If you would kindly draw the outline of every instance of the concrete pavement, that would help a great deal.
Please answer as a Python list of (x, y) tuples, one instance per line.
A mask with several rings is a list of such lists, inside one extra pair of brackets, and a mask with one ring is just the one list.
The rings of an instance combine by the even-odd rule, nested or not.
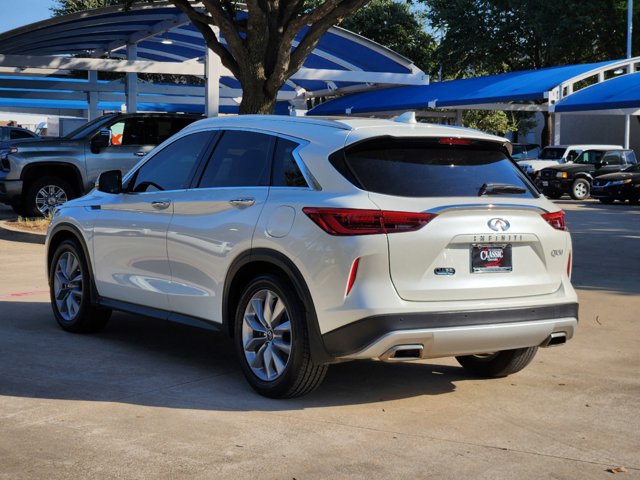
[(0, 479), (41, 478), (197, 478), (268, 478), (285, 479), (366, 478), (595, 479), (612, 477), (606, 469), (623, 465), (627, 471), (621, 478), (640, 478), (640, 343), (638, 332), (640, 292), (640, 207), (559, 201), (566, 210), (575, 248), (574, 278), (581, 300), (581, 322), (576, 337), (564, 347), (540, 350), (530, 367), (506, 379), (480, 380), (470, 377), (451, 359), (401, 364), (358, 362), (331, 366), (326, 382), (314, 393), (301, 399), (274, 401), (257, 396), (246, 384), (234, 356), (231, 343), (222, 335), (124, 314), (115, 314), (104, 332), (96, 335), (72, 335), (57, 328), (49, 307), (43, 260), (44, 246), (17, 241), (9, 234), (0, 231)]

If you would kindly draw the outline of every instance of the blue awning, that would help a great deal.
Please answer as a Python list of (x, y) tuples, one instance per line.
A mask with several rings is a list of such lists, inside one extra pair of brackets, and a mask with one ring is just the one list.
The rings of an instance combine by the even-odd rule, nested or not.
[[(130, 10), (124, 11), (118, 6), (80, 12), (39, 22), (0, 34), (0, 55), (58, 56), (126, 58), (127, 44), (137, 44), (137, 59), (164, 62), (194, 62), (202, 64), (206, 55), (206, 46), (201, 34), (190, 22), (187, 16), (175, 7), (135, 4)], [(296, 100), (323, 95), (343, 88), (369, 90), (388, 84), (406, 85), (427, 83), (427, 76), (409, 60), (387, 48), (353, 33), (333, 26), (323, 36), (317, 46), (305, 61), (300, 76), (290, 78), (282, 88), (279, 96), (280, 100)], [(220, 101), (222, 112), (237, 111), (240, 83), (225, 70), (220, 79), (220, 98), (227, 98), (226, 102)], [(13, 103), (22, 105), (23, 99), (12, 100), (16, 92), (3, 98), (2, 106), (8, 107)], [(56, 100), (43, 98), (49, 108), (65, 108), (63, 103), (56, 105)], [(307, 32), (304, 28), (295, 39), (293, 49)], [(139, 98), (141, 109), (145, 103), (143, 98)], [(220, 42), (226, 44), (223, 34)], [(30, 99), (40, 100), (31, 94)], [(0, 89), (4, 88), (0, 78)], [(164, 108), (164, 102), (158, 104)]]
[(557, 103), (554, 108), (555, 112), (572, 112), (602, 110), (633, 109), (640, 109), (640, 73), (634, 73), (623, 75), (591, 86), (578, 91), (566, 97)]
[(487, 104), (503, 102), (543, 100), (547, 92), (569, 79), (582, 74), (616, 62), (610, 61), (596, 63), (555, 67), (537, 70), (530, 70), (466, 79), (434, 83), (428, 85), (400, 87), (348, 95), (321, 104), (310, 111), (308, 115), (336, 115), (409, 110), (424, 108)]

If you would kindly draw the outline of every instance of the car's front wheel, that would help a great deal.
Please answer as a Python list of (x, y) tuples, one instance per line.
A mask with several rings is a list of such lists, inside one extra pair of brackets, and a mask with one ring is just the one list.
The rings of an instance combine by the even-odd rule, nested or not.
[(571, 190), (571, 197), (575, 200), (584, 200), (588, 198), (590, 194), (590, 183), (585, 179), (581, 178), (575, 180), (572, 185)]
[(262, 395), (273, 398), (289, 398), (303, 395), (311, 392), (321, 383), (329, 366), (315, 364), (311, 357), (305, 306), (299, 296), (286, 280), (275, 274), (264, 274), (254, 278), (246, 287), (237, 306), (235, 322), (235, 342), (243, 373), (254, 390)]
[(54, 315), (58, 323), (64, 330), (77, 333), (93, 332), (101, 330), (110, 318), (111, 310), (101, 308), (94, 305), (91, 297), (92, 293), (90, 272), (82, 248), (76, 240), (65, 240), (57, 248), (53, 256), (49, 271), (50, 298)]
[(473, 374), (481, 377), (490, 378), (497, 378), (507, 376), (523, 369), (532, 361), (537, 351), (538, 346), (518, 349), (501, 351), (488, 354), (460, 356), (456, 357), (457, 361), (468, 371)]
[(23, 201), (24, 211), (27, 215), (33, 217), (48, 216), (52, 215), (55, 208), (56, 207), (75, 197), (72, 186), (65, 180), (59, 177), (53, 176), (46, 176), (32, 182), (27, 189), (25, 197)]

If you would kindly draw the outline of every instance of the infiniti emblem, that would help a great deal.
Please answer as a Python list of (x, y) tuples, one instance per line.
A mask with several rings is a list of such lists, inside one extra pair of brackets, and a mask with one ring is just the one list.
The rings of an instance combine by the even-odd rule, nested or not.
[(506, 231), (510, 228), (510, 224), (507, 220), (500, 218), (493, 218), (488, 221), (488, 226), (494, 231), (498, 232), (502, 232)]

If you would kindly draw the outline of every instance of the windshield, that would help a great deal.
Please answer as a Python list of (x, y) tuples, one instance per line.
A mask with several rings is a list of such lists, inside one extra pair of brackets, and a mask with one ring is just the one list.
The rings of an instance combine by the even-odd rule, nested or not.
[(542, 149), (542, 150), (539, 158), (545, 160), (558, 160), (562, 158), (565, 152), (566, 148), (546, 147)]
[(76, 140), (80, 139), (84, 137), (91, 132), (96, 129), (101, 125), (108, 122), (109, 120), (113, 119), (114, 115), (105, 115), (91, 121), (83, 125), (64, 136), (65, 139)]
[(575, 159), (574, 163), (579, 164), (588, 164), (593, 165), (601, 160), (605, 152), (604, 151), (588, 150), (583, 152)]

